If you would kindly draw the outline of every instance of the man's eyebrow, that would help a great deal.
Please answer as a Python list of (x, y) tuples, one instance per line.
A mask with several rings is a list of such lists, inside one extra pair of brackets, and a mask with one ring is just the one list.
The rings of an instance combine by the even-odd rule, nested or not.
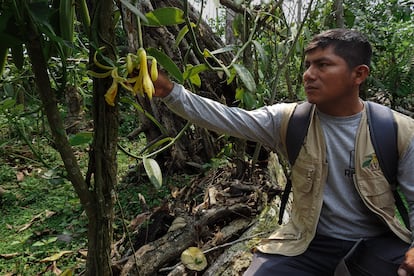
[(333, 60), (327, 57), (321, 57), (319, 58), (315, 58), (317, 59), (310, 60), (307, 58), (305, 58), (305, 63), (317, 63), (326, 62), (330, 62)]
[(327, 57), (321, 57), (319, 58), (312, 59), (306, 58), (305, 57), (305, 62), (319, 63), (322, 62), (331, 62), (332, 60), (331, 58)]

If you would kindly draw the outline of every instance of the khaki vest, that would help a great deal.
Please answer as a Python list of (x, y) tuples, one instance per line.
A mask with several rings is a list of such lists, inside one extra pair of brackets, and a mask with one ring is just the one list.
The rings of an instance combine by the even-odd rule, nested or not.
[[(294, 256), (304, 252), (315, 235), (323, 200), (323, 189), (327, 175), (327, 168), (324, 136), (321, 129), (319, 119), (313, 109), (307, 136), (292, 169), (292, 194), (293, 198), (290, 221), (276, 230), (269, 238), (263, 239), (257, 249), (262, 252)], [(402, 225), (396, 216), (394, 199), (390, 184), (386, 180), (379, 166), (369, 134), (366, 111), (364, 110), (359, 127), (356, 139), (356, 153), (354, 182), (357, 190), (367, 207), (382, 218), (393, 232), (405, 242), (411, 243), (411, 232)], [(398, 144), (399, 156), (404, 153), (414, 135), (414, 120), (404, 115), (394, 112), (394, 116), (398, 126)], [(282, 121), (281, 140), (285, 143), (287, 124), (292, 113), (297, 104), (291, 104)], [(283, 144), (282, 154), (286, 155), (286, 144)]]

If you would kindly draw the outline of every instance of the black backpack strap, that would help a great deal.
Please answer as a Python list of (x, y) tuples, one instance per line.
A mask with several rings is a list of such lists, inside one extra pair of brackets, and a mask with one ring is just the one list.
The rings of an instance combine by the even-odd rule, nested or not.
[[(291, 167), (293, 166), (301, 148), (305, 137), (307, 133), (310, 122), (311, 114), (312, 109), (313, 105), (307, 102), (305, 102), (296, 106), (289, 120), (286, 135), (286, 143), (288, 159)], [(284, 191), (281, 197), (281, 204), (279, 212), (279, 218), (278, 223), (281, 224), (282, 222), (284, 212), (288, 201), (292, 186), (291, 180), (289, 175), (286, 176), (287, 180)]]
[(400, 194), (398, 193), (397, 186), (398, 155), (397, 137), (398, 127), (394, 119), (391, 109), (382, 105), (367, 101), (367, 117), (370, 130), (370, 135), (379, 164), (385, 177), (392, 187), (397, 208), (406, 226), (409, 227), (408, 213)]

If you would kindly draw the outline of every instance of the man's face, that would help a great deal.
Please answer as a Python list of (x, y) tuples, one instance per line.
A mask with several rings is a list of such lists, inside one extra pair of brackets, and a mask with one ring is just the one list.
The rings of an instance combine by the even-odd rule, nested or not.
[(335, 54), (332, 47), (328, 47), (324, 49), (317, 48), (306, 54), (305, 61), (306, 70), (303, 75), (304, 85), (306, 95), (309, 102), (322, 106), (332, 105), (336, 105), (348, 98), (358, 96), (359, 85), (356, 85), (353, 72), (348, 66), (345, 60)]

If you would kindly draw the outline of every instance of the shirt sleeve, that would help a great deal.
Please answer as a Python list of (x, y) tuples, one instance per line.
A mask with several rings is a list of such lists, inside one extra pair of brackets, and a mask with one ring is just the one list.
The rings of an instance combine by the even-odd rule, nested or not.
[(220, 133), (261, 143), (273, 150), (277, 150), (280, 146), (280, 133), (281, 121), (284, 108), (288, 105), (282, 103), (264, 107), (250, 111), (236, 107), (229, 107), (213, 100), (199, 96), (185, 89), (182, 85), (175, 84), (171, 93), (163, 99), (164, 103), (175, 113), (180, 116), (201, 127)]
[[(398, 174), (398, 181), (401, 189), (407, 201), (409, 208), (409, 218), (410, 226), (412, 233), (412, 242), (414, 242), (414, 193), (414, 137), (410, 143), (407, 149), (402, 156), (399, 161)], [(414, 246), (414, 244), (411, 245)]]

